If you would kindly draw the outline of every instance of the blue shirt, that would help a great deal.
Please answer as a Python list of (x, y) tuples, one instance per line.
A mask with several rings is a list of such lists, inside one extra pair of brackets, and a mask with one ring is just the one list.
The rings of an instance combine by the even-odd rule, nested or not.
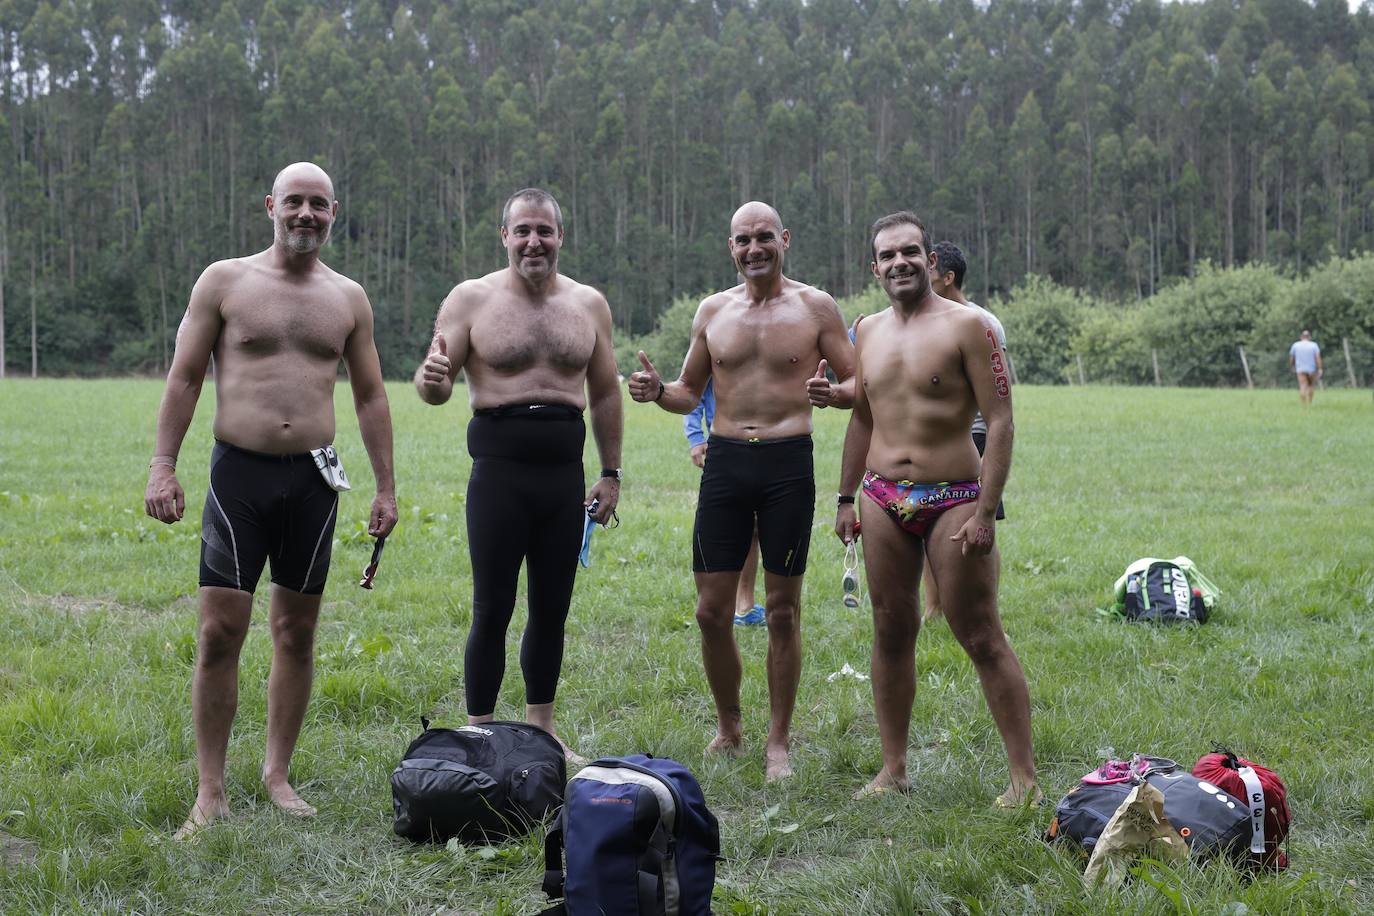
[(703, 391), (701, 399), (696, 408), (684, 417), (684, 432), (690, 447), (706, 444), (707, 439), (707, 431), (713, 423), (715, 411), (715, 400), (713, 386), (713, 379), (708, 379), (708, 383)]

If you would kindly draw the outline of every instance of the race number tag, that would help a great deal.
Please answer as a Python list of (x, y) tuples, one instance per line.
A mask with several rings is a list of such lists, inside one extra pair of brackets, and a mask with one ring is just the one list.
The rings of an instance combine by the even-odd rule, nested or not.
[(329, 445), (324, 447), (312, 450), (311, 454), (326, 484), (332, 489), (339, 492), (347, 491), (351, 489), (346, 473), (333, 446)]

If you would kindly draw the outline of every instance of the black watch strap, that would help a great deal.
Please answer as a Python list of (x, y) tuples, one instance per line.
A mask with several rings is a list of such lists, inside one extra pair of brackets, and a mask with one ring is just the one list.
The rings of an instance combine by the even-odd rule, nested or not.
[(618, 481), (622, 479), (622, 470), (619, 468), (601, 468), (601, 478), (612, 478)]

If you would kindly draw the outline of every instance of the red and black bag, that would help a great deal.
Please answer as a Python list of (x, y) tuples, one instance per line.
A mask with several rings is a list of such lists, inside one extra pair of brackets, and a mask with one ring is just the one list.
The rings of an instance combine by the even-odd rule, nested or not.
[(1192, 769), (1192, 775), (1245, 802), (1250, 810), (1250, 829), (1249, 858), (1254, 865), (1274, 870), (1284, 870), (1289, 863), (1281, 846), (1290, 829), (1291, 815), (1286, 802), (1286, 788), (1282, 780), (1271, 770), (1236, 755), (1226, 748), (1217, 746), (1216, 751), (1202, 756)]

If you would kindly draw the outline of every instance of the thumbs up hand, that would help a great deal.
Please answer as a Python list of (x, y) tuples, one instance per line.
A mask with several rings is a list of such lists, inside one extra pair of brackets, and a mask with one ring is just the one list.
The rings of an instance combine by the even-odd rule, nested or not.
[(808, 379), (806, 384), (808, 397), (813, 406), (821, 409), (833, 405), (835, 389), (830, 382), (827, 376), (828, 363), (826, 359), (821, 359), (814, 376)]
[(644, 402), (657, 401), (662, 395), (665, 386), (659, 374), (643, 350), (637, 353), (642, 369), (631, 374), (628, 381), (628, 387), (632, 398), (638, 402)]
[(422, 367), (422, 384), (427, 388), (438, 388), (450, 379), (451, 365), (447, 355), (446, 341), (442, 333), (436, 329), (429, 352)]

